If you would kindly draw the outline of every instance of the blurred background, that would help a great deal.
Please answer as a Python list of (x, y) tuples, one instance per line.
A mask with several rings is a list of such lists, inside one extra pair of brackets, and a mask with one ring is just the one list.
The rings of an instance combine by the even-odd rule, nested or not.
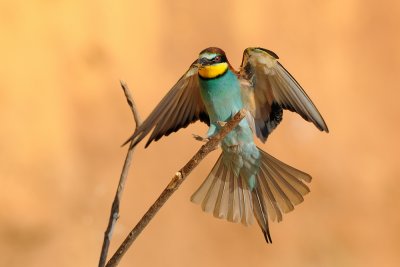
[[(134, 123), (119, 84), (120, 79), (126, 80), (144, 119), (204, 48), (217, 45), (225, 50), (233, 66), (238, 68), (244, 48), (251, 46), (261, 46), (275, 51), (284, 65), (304, 87), (324, 117), (331, 132), (322, 133), (295, 114), (285, 112), (283, 121), (262, 148), (281, 160), (312, 175), (311, 192), (299, 206), (279, 223), (271, 224), (273, 245), (266, 245), (258, 226), (246, 227), (215, 219), (190, 202), (190, 197), (209, 172), (220, 152), (214, 152), (201, 163), (150, 224), (121, 261), (122, 266), (398, 266), (400, 261), (400, 199), (399, 132), (400, 16), (400, 2), (355, 0), (323, 1), (146, 1), (80, 1), (76, 0), (40, 1), (4, 1), (0, 2), (0, 199), (0, 266), (96, 266), (112, 201), (127, 147), (119, 147), (133, 131)], [(201, 144), (192, 138), (192, 133), (203, 135), (208, 127), (197, 123), (144, 149), (142, 143), (138, 146), (122, 201), (121, 214), (113, 237), (110, 254), (114, 251), (167, 184), (174, 173), (197, 151)]]

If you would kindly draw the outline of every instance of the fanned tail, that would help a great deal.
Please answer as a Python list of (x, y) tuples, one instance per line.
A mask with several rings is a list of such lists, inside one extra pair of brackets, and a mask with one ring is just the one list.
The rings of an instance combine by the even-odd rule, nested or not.
[(208, 212), (212, 212), (215, 217), (242, 224), (249, 225), (253, 223), (255, 217), (259, 225), (262, 230), (267, 243), (272, 243), (268, 221), (269, 218), (278, 222), (282, 220), (282, 213), (290, 212), (295, 206), (303, 201), (303, 196), (310, 191), (305, 182), (311, 182), (311, 176), (282, 162), (263, 151), (259, 149), (261, 158), (258, 172), (256, 176), (256, 183), (254, 188), (250, 188), (248, 181), (242, 174), (237, 175), (230, 164), (226, 164), (223, 160), (223, 153), (218, 159), (215, 165), (210, 173), (198, 190), (192, 196), (191, 201), (201, 205), (203, 211)]

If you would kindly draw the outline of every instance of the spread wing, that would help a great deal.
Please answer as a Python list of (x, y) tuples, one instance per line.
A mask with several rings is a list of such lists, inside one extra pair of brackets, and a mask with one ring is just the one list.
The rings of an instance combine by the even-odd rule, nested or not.
[(252, 113), (256, 130), (256, 134), (264, 143), (268, 136), (280, 122), (282, 118), (283, 108), (297, 113), (305, 120), (313, 123), (319, 130), (328, 132), (328, 128), (321, 115), (311, 100), (300, 85), (294, 78), (278, 61), (278, 56), (271, 51), (261, 48), (247, 48), (244, 52), (239, 77), (241, 81), (243, 100), (246, 108)]
[(149, 132), (152, 132), (145, 146), (146, 148), (153, 140), (155, 141), (159, 140), (163, 135), (168, 136), (170, 133), (178, 131), (179, 129), (187, 127), (189, 124), (199, 120), (208, 124), (209, 126), (209, 117), (201, 98), (197, 71), (198, 67), (194, 64), (198, 61), (195, 61), (188, 70), (179, 80), (161, 101), (142, 124), (124, 144), (125, 144), (133, 140), (132, 146), (134, 146), (140, 142)]

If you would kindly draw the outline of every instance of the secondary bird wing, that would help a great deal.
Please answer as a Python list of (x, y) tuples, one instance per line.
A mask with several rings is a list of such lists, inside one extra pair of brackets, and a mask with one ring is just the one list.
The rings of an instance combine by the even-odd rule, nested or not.
[(261, 48), (247, 48), (244, 52), (239, 77), (241, 81), (243, 100), (246, 108), (252, 113), (256, 130), (256, 134), (264, 143), (268, 136), (280, 122), (282, 118), (282, 109), (286, 109), (297, 113), (302, 116), (305, 120), (313, 123), (319, 130), (328, 132), (328, 128), (321, 115), (311, 100), (300, 85), (294, 78), (278, 61), (278, 57), (274, 52)]
[(198, 120), (209, 124), (209, 117), (201, 98), (198, 77), (198, 67), (194, 64), (198, 61), (195, 61), (190, 67), (189, 69), (179, 80), (161, 101), (142, 124), (124, 144), (125, 144), (133, 140), (132, 146), (134, 146), (138, 143), (148, 134), (152, 131), (152, 132), (145, 146), (146, 148), (153, 140), (155, 141), (159, 140), (163, 135), (167, 136), (171, 133), (179, 130)]

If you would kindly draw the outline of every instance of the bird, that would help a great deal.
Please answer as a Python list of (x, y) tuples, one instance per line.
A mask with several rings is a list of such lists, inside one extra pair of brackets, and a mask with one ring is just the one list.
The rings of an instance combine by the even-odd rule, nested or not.
[(312, 182), (310, 175), (286, 164), (257, 147), (254, 141), (255, 136), (265, 143), (268, 137), (283, 119), (283, 109), (298, 113), (303, 119), (314, 124), (321, 131), (329, 132), (327, 125), (314, 104), (300, 85), (278, 60), (279, 58), (273, 51), (258, 47), (245, 48), (239, 72), (235, 70), (230, 64), (224, 51), (216, 47), (210, 47), (201, 51), (198, 58), (192, 63), (188, 69), (125, 143), (131, 142), (131, 147), (136, 146), (146, 135), (151, 134), (144, 147), (148, 147), (150, 143), (179, 130), (199, 120), (209, 126), (205, 140), (216, 134), (228, 120), (241, 109), (246, 109), (246, 116), (220, 143), (222, 152), (208, 176), (191, 198), (192, 203), (200, 204), (203, 211), (211, 213), (217, 218), (250, 226), (255, 218), (263, 233), (266, 243), (272, 243), (268, 220), (282, 222), (283, 213), (291, 212), (296, 204), (303, 202), (303, 196), (311, 191), (306, 184)]

